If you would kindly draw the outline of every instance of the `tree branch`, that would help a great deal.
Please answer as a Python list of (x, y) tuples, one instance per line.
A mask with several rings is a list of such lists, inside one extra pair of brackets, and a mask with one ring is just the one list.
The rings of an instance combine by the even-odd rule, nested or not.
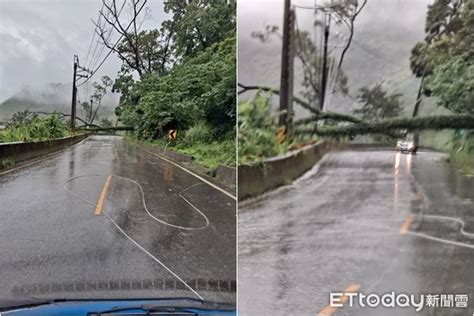
[(367, 0), (364, 0), (364, 1), (360, 7), (351, 18), (350, 21), (350, 34), (347, 42), (341, 54), (341, 55), (338, 66), (338, 74), (341, 69), (345, 55), (349, 48), (351, 44), (354, 34), (354, 23), (356, 18), (365, 6), (367, 4)]
[[(243, 89), (238, 92), (239, 95), (248, 91), (255, 90), (259, 90), (272, 93), (278, 95), (280, 94), (280, 91), (277, 89), (264, 86), (257, 85), (249, 86), (239, 83), (238, 84), (239, 87)], [(301, 99), (295, 96), (293, 96), (293, 100), (304, 108), (313, 113), (319, 113), (319, 110), (311, 106), (308, 102)]]

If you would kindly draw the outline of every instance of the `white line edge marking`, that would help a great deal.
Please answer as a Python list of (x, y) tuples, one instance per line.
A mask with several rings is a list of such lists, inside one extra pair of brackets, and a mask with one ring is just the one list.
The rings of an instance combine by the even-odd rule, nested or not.
[(158, 259), (154, 256), (146, 249), (137, 242), (134, 240), (127, 234), (125, 232), (107, 213), (108, 212), (103, 212), (103, 213), (114, 225), (122, 234), (141, 250), (156, 262), (159, 264), (171, 274), (175, 277), (181, 282), (193, 293), (200, 299), (204, 302), (204, 298), (202, 297), (190, 286), (174, 272)]
[(154, 153), (142, 148), (139, 146), (135, 145), (136, 147), (145, 152), (159, 158), (172, 164), (190, 174), (217, 190), (223, 193), (229, 197), (235, 200), (237, 200), (236, 196), (233, 195), (222, 188), (210, 182), (202, 177), (182, 166), (163, 156), (156, 153)]

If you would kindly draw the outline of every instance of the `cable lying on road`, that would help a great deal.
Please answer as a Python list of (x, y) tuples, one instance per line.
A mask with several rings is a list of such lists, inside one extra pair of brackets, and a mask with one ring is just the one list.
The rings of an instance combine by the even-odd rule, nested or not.
[[(173, 224), (160, 219), (151, 214), (147, 206), (144, 191), (142, 186), (135, 180), (125, 177), (114, 175), (110, 177), (121, 179), (132, 183), (136, 185), (140, 192), (142, 200), (142, 204), (147, 214), (154, 220), (164, 225), (172, 227), (179, 229), (188, 230), (199, 230), (207, 228), (209, 224), (209, 220), (207, 216), (198, 208), (191, 203), (188, 199), (183, 196), (183, 193), (198, 185), (202, 183), (196, 183), (179, 192), (178, 196), (183, 199), (186, 203), (188, 205), (200, 215), (204, 218), (205, 224), (201, 226), (196, 227), (182, 226)], [(76, 196), (84, 200), (83, 197), (71, 191), (67, 186), (67, 184), (74, 180), (81, 178), (96, 177), (104, 177), (104, 175), (83, 175), (70, 178), (64, 182), (64, 186), (67, 191)], [(89, 200), (88, 203), (92, 203)]]
[(461, 219), (444, 216), (436, 215), (425, 215), (422, 217), (426, 218), (430, 218), (440, 220), (444, 220), (453, 221), (458, 223), (461, 224), (461, 231), (460, 229), (461, 234), (469, 238), (474, 238), (474, 233), (469, 233), (465, 231), (465, 222), (462, 220)]
[(424, 238), (431, 240), (436, 241), (447, 244), (463, 247), (467, 248), (474, 249), (474, 245), (472, 245), (460, 242), (448, 240), (440, 238), (427, 235), (426, 234), (409, 231), (406, 233), (408, 234), (419, 237)]
[[(187, 199), (183, 195), (183, 193), (202, 183), (196, 183), (178, 193), (178, 194), (183, 200), (203, 217), (205, 218), (206, 224), (200, 227), (190, 227), (175, 225), (159, 219), (152, 215), (149, 211), (146, 204), (144, 192), (142, 186), (135, 180), (129, 178), (113, 175), (111, 177), (122, 179), (133, 183), (137, 185), (141, 193), (143, 207), (149, 216), (156, 221), (164, 225), (179, 229), (190, 230), (198, 230), (206, 228), (209, 224), (209, 220), (206, 215), (195, 206)], [(105, 216), (116, 228), (124, 236), (137, 247), (182, 283), (187, 288), (201, 300), (204, 301), (203, 297), (187, 283), (150, 252), (141, 245), (125, 232), (111, 217), (106, 211), (101, 211)], [(104, 177), (104, 175), (84, 175), (70, 178), (64, 182), (64, 187), (66, 191), (93, 206), (95, 206), (94, 204), (80, 195), (75, 193), (68, 188), (67, 184), (76, 179), (90, 177)]]
[(204, 302), (204, 298), (188, 284), (169, 268), (157, 258), (137, 242), (124, 231), (105, 211), (104, 214), (114, 225), (120, 232), (136, 246), (156, 262), (159, 264), (171, 274), (175, 277), (181, 282), (193, 293), (200, 299)]

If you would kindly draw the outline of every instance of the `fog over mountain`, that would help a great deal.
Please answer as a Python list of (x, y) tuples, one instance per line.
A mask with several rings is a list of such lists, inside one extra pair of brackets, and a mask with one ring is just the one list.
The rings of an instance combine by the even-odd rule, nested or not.
[[(25, 86), (12, 96), (0, 104), (0, 122), (7, 121), (15, 112), (27, 110), (34, 112), (41, 112), (50, 113), (55, 111), (69, 114), (71, 110), (71, 90), (72, 88), (70, 84), (54, 83), (46, 83), (43, 87), (37, 88)], [(100, 119), (109, 117), (113, 115), (115, 106), (117, 105), (119, 96), (110, 92), (103, 98), (101, 107), (98, 113)], [(79, 116), (82, 116), (82, 109), (79, 105), (77, 109)], [(79, 95), (79, 101), (83, 101), (83, 96)]]
[[(97, 18), (102, 1), (98, 0), (65, 1), (55, 0), (0, 0), (0, 103), (6, 101), (0, 108), (0, 117), (11, 110), (22, 110), (26, 104), (34, 105), (51, 103), (51, 110), (61, 104), (70, 106), (73, 55), (78, 54), (82, 65), (90, 68), (96, 59), (101, 61), (109, 50), (105, 49), (99, 58), (100, 45), (97, 51), (95, 59), (85, 60), (94, 30), (94, 26), (91, 20)], [(163, 3), (159, 1), (148, 1), (149, 14), (150, 18), (143, 24), (142, 29), (158, 28), (166, 16), (163, 10)], [(91, 81), (99, 81), (101, 76), (106, 75), (114, 79), (121, 63), (117, 56), (111, 55)], [(79, 97), (81, 101), (88, 98), (79, 87)], [(129, 22), (130, 17), (125, 11), (120, 17)], [(117, 36), (113, 34), (110, 40), (115, 40)], [(51, 82), (60, 84), (56, 88)], [(38, 106), (32, 110), (39, 110)], [(26, 101), (21, 104), (20, 100)]]
[[(343, 69), (349, 79), (350, 94), (356, 97), (358, 88), (382, 82), (389, 91), (402, 93), (406, 114), (411, 112), (415, 101), (419, 80), (412, 75), (409, 66), (410, 51), (416, 42), (423, 40), (424, 36), (424, 26), (427, 7), (432, 1), (428, 0), (368, 0), (367, 4), (356, 20), (354, 38), (344, 60)], [(238, 26), (239, 38), (238, 44), (239, 60), (238, 70), (239, 82), (246, 84), (259, 84), (274, 87), (279, 87), (279, 81), (281, 57), (281, 40), (274, 36), (268, 43), (262, 43), (258, 40), (251, 37), (252, 31), (262, 31), (266, 25), (276, 25), (281, 28), (283, 12), (283, 0), (264, 0), (260, 1), (240, 0), (238, 4), (239, 22)], [(297, 16), (297, 23), (300, 29), (314, 33), (313, 23), (314, 19), (313, 11), (296, 8)], [(355, 107), (355, 102), (348, 98), (333, 98), (329, 110), (348, 112)], [(295, 67), (295, 88), (296, 94), (301, 89), (302, 73), (300, 64), (296, 60)], [(293, 4), (308, 6), (314, 6), (314, 0), (294, 0)], [(343, 27), (336, 27), (332, 25), (331, 33), (338, 31), (343, 34), (348, 34)], [(296, 106), (296, 116), (305, 115), (305, 111)], [(329, 44), (338, 44), (333, 36)]]

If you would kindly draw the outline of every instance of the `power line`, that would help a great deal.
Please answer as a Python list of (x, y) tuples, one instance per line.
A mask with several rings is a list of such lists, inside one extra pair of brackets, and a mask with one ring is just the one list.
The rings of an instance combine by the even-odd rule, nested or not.
[[(91, 40), (89, 46), (87, 53), (86, 60), (85, 58), (85, 62), (84, 64), (86, 65), (88, 60), (92, 46), (92, 44), (96, 34), (96, 30), (97, 26), (95, 26)], [(100, 10), (102, 10), (104, 6), (104, 4), (102, 4), (102, 6)]]
[[(111, 25), (107, 35), (107, 38), (104, 40), (107, 42), (109, 41), (112, 35), (116, 23), (119, 23), (118, 20), (120, 17), (127, 1), (128, 0), (124, 0), (120, 9), (117, 15), (117, 18), (115, 22)], [(95, 61), (93, 62), (91, 61), (92, 68), (93, 70), (96, 66), (102, 55), (104, 51), (106, 46), (105, 43), (102, 43), (102, 46)], [(104, 24), (101, 28), (105, 29), (105, 27), (107, 23), (107, 19), (104, 15), (105, 20)], [(101, 9), (100, 13), (102, 18), (104, 14)], [(98, 44), (101, 39), (102, 38), (98, 38)], [(107, 15), (111, 14), (108, 10)], [(104, 7), (104, 3), (103, 1), (103, 5)]]
[[(90, 68), (93, 59), (94, 60), (96, 57), (96, 53), (100, 40), (100, 38), (98, 38), (95, 44), (93, 52), (88, 64), (86, 62), (87, 67)], [(98, 22), (94, 29), (94, 35), (95, 35), (97, 31), (97, 28), (100, 27), (102, 18), (102, 14), (101, 16), (99, 13)], [(105, 27), (105, 23), (106, 23), (104, 20), (104, 25), (101, 27)], [(102, 8), (101, 9), (99, 12), (101, 12)], [(93, 37), (94, 38), (96, 36), (93, 36)]]
[[(122, 33), (118, 39), (113, 46), (109, 51), (97, 68), (91, 72), (90, 76), (87, 77), (85, 81), (79, 84), (78, 87), (83, 85), (91, 79), (92, 77), (100, 68), (105, 62), (110, 55), (111, 55), (114, 50), (115, 47), (119, 44), (122, 39), (124, 35)], [(144, 0), (143, 4), (142, 5), (139, 9), (134, 17), (129, 23), (125, 29), (125, 32), (129, 31), (128, 30), (132, 25), (134, 21), (147, 3), (147, 0)]]

